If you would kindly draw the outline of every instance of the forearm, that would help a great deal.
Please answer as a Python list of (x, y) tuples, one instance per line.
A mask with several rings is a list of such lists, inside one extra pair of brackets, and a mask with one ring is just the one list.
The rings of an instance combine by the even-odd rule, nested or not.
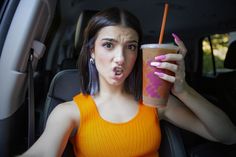
[(46, 127), (44, 131), (38, 140), (34, 143), (32, 147), (25, 152), (21, 157), (30, 157), (28, 156), (35, 157), (39, 157), (37, 156), (44, 157), (57, 157), (62, 156), (63, 152), (65, 148), (70, 135), (73, 129), (73, 128), (77, 128), (74, 115), (78, 112), (74, 109), (77, 109), (75, 105), (72, 106), (72, 105), (68, 103), (64, 103), (57, 106), (51, 113), (47, 121)]
[(56, 144), (52, 144), (51, 141), (46, 141), (48, 140), (44, 137), (43, 136), (45, 135), (42, 135), (27, 151), (23, 154), (18, 157), (54, 157), (58, 156), (56, 154)]
[(175, 94), (202, 122), (212, 135), (213, 136), (220, 141), (220, 142), (229, 144), (234, 143), (236, 143), (236, 128), (225, 113), (220, 109), (212, 104), (193, 89), (185, 83), (185, 89), (182, 93)]

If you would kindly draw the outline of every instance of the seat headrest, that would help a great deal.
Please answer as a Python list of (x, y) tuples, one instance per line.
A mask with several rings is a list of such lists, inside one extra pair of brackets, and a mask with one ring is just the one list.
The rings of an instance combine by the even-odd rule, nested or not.
[(87, 25), (92, 16), (96, 14), (99, 11), (91, 10), (86, 10), (82, 11), (77, 21), (77, 23), (75, 35), (75, 43), (74, 41), (75, 50), (79, 53), (82, 46), (83, 40), (83, 35), (85, 28)]
[(236, 69), (236, 41), (234, 41), (229, 45), (228, 49), (224, 63), (224, 67), (230, 69)]
[(79, 81), (80, 77), (80, 73), (78, 69), (68, 69), (70, 70), (65, 70), (61, 71), (55, 75), (50, 85), (50, 87), (48, 93), (48, 97), (55, 99), (61, 100), (63, 102), (67, 101), (71, 101), (73, 97), (74, 96), (78, 93), (80, 92), (80, 86)]

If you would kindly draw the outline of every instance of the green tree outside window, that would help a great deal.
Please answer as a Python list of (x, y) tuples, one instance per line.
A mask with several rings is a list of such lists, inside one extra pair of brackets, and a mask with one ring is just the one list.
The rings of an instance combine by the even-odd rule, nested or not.
[[(226, 33), (224, 34), (215, 34), (210, 36), (211, 41), (212, 45), (214, 58), (215, 58), (216, 72), (219, 72), (224, 71), (224, 62), (226, 54), (228, 49), (229, 35), (230, 34)], [(202, 42), (203, 58), (203, 75), (213, 75), (213, 63), (211, 55), (211, 50), (210, 43), (207, 37), (205, 38), (204, 38)]]

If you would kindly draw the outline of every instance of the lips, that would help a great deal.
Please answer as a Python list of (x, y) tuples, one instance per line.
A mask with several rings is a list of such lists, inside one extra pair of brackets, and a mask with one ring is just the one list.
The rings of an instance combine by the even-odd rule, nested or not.
[(118, 76), (124, 73), (122, 72), (124, 71), (123, 68), (119, 67), (115, 67), (113, 70), (116, 76)]
[(115, 76), (119, 76), (123, 74), (124, 71), (122, 67), (115, 67), (114, 66), (113, 71), (115, 74)]

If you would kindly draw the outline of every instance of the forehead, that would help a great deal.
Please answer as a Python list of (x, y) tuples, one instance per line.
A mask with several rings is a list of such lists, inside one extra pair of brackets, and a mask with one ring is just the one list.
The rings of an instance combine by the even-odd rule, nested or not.
[(97, 39), (99, 40), (100, 38), (100, 40), (104, 38), (110, 38), (114, 39), (118, 41), (122, 40), (122, 41), (126, 40), (124, 41), (134, 40), (138, 41), (138, 35), (136, 31), (134, 29), (126, 27), (120, 26), (107, 26), (103, 28), (98, 32)]

